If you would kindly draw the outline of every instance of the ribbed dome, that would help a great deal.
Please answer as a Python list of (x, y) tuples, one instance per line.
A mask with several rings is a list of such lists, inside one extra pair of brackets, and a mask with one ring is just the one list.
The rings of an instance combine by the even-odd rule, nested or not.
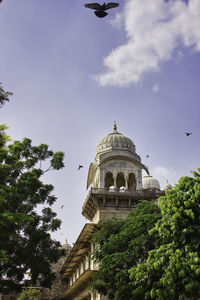
[(133, 153), (135, 153), (135, 146), (131, 139), (130, 139), (117, 131), (117, 128), (115, 122), (113, 132), (101, 139), (96, 148), (96, 153), (107, 152), (105, 151), (114, 150), (127, 150)]
[(160, 190), (160, 185), (158, 181), (159, 180), (157, 180), (151, 176), (144, 176), (142, 179), (142, 181), (143, 189), (156, 190)]

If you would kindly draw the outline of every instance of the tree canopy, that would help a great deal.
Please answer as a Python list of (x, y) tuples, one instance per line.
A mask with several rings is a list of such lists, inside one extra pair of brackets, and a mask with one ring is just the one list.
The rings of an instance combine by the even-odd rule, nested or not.
[[(59, 170), (64, 167), (64, 153), (60, 151), (54, 153), (45, 143), (38, 146), (33, 146), (32, 142), (29, 138), (25, 138), (21, 141), (7, 142), (7, 137), (5, 131), (5, 126), (0, 128), (3, 130), (0, 148), (0, 292), (13, 291), (21, 290), (21, 283), (26, 284), (23, 280), (26, 272), (31, 274), (30, 284), (34, 285), (38, 281), (42, 287), (49, 287), (54, 277), (49, 264), (56, 262), (60, 256), (65, 253), (60, 248), (60, 243), (51, 238), (50, 232), (55, 231), (60, 227), (61, 221), (56, 217), (56, 213), (51, 208), (57, 198), (52, 194), (54, 187), (50, 184), (44, 184), (41, 179), (45, 172), (52, 170)], [(42, 210), (40, 213), (37, 206), (42, 204)], [(45, 166), (49, 164), (44, 170), (42, 167), (43, 161)]]
[(17, 299), (18, 300), (38, 300), (42, 299), (42, 294), (40, 290), (35, 288), (27, 288), (29, 289), (25, 289), (22, 291)]
[(4, 106), (6, 102), (9, 102), (9, 96), (10, 96), (14, 93), (9, 92), (5, 92), (5, 91), (1, 85), (1, 82), (0, 85), (0, 109)]
[(10, 138), (6, 133), (6, 129), (8, 129), (7, 125), (5, 124), (0, 124), (0, 151), (2, 148), (6, 143), (7, 142), (11, 139)]
[(137, 295), (136, 299), (158, 299), (162, 300), (169, 299), (174, 300), (191, 299), (200, 299), (200, 168), (197, 172), (193, 172), (194, 177), (182, 177), (172, 190), (166, 191), (166, 195), (161, 197), (159, 206), (161, 210), (162, 217), (151, 231), (151, 236), (158, 234), (159, 238), (157, 246), (152, 250), (149, 253), (146, 261), (137, 265), (132, 267), (130, 271), (130, 275), (132, 283), (133, 294)]
[(160, 211), (157, 205), (151, 202), (145, 201), (140, 201), (134, 211), (130, 213), (126, 219), (119, 219), (112, 218), (99, 224), (99, 229), (93, 236), (93, 241), (98, 245), (94, 254), (94, 258), (99, 264), (99, 269), (95, 275), (91, 286), (100, 293), (109, 296), (109, 299), (115, 299), (119, 300), (130, 299), (128, 300), (134, 299), (132, 293), (132, 288), (130, 284), (129, 273), (129, 269), (134, 265), (141, 261), (144, 261), (147, 257), (149, 250), (153, 249), (156, 238), (157, 237), (148, 235), (148, 231), (153, 228), (155, 224), (161, 216)]

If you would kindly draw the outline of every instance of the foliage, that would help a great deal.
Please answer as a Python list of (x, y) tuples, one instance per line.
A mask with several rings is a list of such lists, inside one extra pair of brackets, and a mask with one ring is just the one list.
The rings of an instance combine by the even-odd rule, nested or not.
[(40, 300), (41, 298), (41, 291), (37, 289), (33, 288), (31, 288), (23, 290), (17, 299), (18, 300)]
[(6, 141), (9, 141), (10, 139), (8, 135), (6, 134), (5, 130), (9, 128), (5, 125), (7, 124), (0, 124), (0, 151), (1, 149), (6, 143)]
[(133, 293), (137, 295), (136, 299), (160, 299), (164, 300), (169, 298), (173, 300), (192, 299), (200, 299), (200, 173), (200, 168), (197, 172), (193, 172), (194, 177), (184, 177), (180, 178), (179, 182), (172, 190), (166, 191), (166, 195), (160, 198), (160, 206), (162, 217), (157, 223), (151, 232), (152, 236), (157, 233), (160, 239), (159, 243), (155, 249), (149, 252), (146, 262), (133, 266), (130, 271), (130, 275), (132, 282)]
[(155, 237), (149, 236), (147, 231), (151, 229), (161, 216), (158, 206), (151, 202), (145, 201), (140, 201), (134, 211), (131, 212), (126, 219), (118, 219), (112, 218), (99, 224), (100, 228), (93, 236), (93, 241), (99, 245), (94, 254), (94, 259), (101, 264), (100, 265), (99, 269), (95, 275), (92, 287), (102, 294), (108, 295), (110, 299), (115, 299), (122, 300), (127, 299), (132, 300), (132, 290), (131, 288), (128, 270), (134, 265), (136, 265), (139, 261), (143, 261), (146, 259), (148, 251), (154, 247), (154, 243)]
[(0, 85), (0, 109), (3, 107), (6, 102), (9, 102), (9, 96), (13, 95), (12, 94), (11, 92), (5, 92), (2, 86), (1, 87), (1, 82)]
[[(47, 170), (58, 170), (64, 167), (64, 153), (59, 151), (54, 153), (45, 143), (38, 146), (33, 146), (31, 140), (25, 137), (23, 141), (15, 141), (9, 144), (5, 141), (7, 140), (5, 132), (3, 143), (0, 148), (0, 250), (0, 291), (4, 292), (21, 289), (21, 284), (24, 279), (24, 274), (29, 271), (31, 275), (30, 285), (34, 285), (38, 281), (43, 287), (49, 287), (54, 277), (49, 264), (56, 262), (60, 256), (64, 254), (60, 247), (60, 243), (51, 239), (50, 232), (55, 231), (60, 227), (61, 221), (56, 218), (56, 214), (51, 208), (57, 198), (52, 194), (54, 187), (50, 184), (45, 184), (40, 180)], [(42, 169), (42, 161), (46, 164), (50, 161), (50, 166), (45, 170)], [(43, 208), (39, 214), (38, 204)], [(22, 283), (26, 286), (26, 281)]]

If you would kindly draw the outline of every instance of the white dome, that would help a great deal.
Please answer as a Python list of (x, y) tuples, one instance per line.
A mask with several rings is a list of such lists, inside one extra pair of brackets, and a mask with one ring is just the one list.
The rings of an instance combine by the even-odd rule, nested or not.
[(135, 153), (135, 146), (131, 139), (130, 139), (117, 131), (117, 128), (115, 122), (114, 125), (113, 132), (110, 134), (101, 139), (96, 148), (96, 153), (98, 154), (104, 152), (106, 152), (112, 150), (124, 150), (129, 151), (133, 153)]
[(142, 179), (142, 181), (143, 189), (156, 190), (160, 190), (160, 185), (158, 181), (159, 180), (157, 180), (151, 176), (147, 175), (149, 176), (144, 176)]
[(172, 189), (172, 185), (170, 184), (169, 184), (168, 180), (167, 180), (164, 187), (164, 190), (171, 190)]

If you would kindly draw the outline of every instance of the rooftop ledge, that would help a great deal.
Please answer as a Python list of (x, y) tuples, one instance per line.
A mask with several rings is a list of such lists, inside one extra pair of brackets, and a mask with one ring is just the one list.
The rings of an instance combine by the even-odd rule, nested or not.
[(110, 190), (103, 188), (91, 188), (84, 203), (82, 207), (82, 215), (89, 219), (91, 221), (95, 214), (98, 209), (103, 209), (107, 207), (120, 208), (120, 206), (126, 209), (132, 209), (139, 200), (157, 200), (160, 196), (164, 195), (164, 191), (152, 190), (125, 190), (127, 189), (121, 190)]

